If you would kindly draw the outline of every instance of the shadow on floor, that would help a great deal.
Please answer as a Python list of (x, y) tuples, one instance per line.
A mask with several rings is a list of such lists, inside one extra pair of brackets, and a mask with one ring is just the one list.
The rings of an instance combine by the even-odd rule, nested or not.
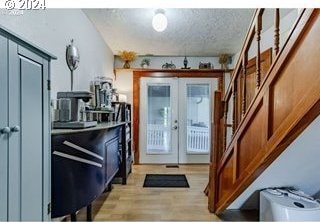
[(259, 221), (259, 211), (257, 210), (226, 210), (221, 214), (217, 216), (223, 221)]
[[(108, 197), (110, 193), (110, 191), (108, 192), (104, 192), (98, 199), (93, 202), (92, 207), (92, 217), (93, 221), (96, 215), (99, 211), (101, 207), (102, 207), (104, 202), (105, 202)], [(78, 213), (77, 214), (77, 221), (87, 221), (86, 218), (86, 207), (81, 209), (80, 209)], [(71, 221), (71, 219), (70, 215), (68, 215), (62, 220), (63, 222), (70, 221)]]

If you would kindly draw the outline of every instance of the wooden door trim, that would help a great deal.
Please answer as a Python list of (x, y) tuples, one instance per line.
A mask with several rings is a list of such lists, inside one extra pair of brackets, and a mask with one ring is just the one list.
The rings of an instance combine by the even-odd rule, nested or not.
[(223, 91), (223, 76), (225, 72), (230, 72), (230, 70), (226, 71), (222, 69), (213, 69), (211, 70), (145, 70), (133, 71), (133, 140), (134, 160), (134, 164), (139, 164), (140, 162), (139, 157), (140, 159), (139, 150), (139, 134), (140, 112), (140, 78), (143, 77), (166, 78), (218, 78), (218, 90)]

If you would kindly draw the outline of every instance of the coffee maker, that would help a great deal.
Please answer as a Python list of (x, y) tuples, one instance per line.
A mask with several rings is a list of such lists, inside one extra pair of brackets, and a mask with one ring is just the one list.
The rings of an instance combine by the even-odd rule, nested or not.
[(96, 77), (93, 83), (93, 88), (95, 100), (94, 98), (94, 109), (97, 111), (113, 112), (114, 110), (112, 107), (112, 97), (114, 92), (113, 85), (113, 81), (111, 78), (103, 77)]
[(58, 121), (53, 122), (53, 128), (63, 128), (78, 129), (92, 127), (97, 125), (97, 121), (86, 121), (86, 110), (85, 103), (89, 102), (93, 95), (91, 92), (83, 91), (69, 91), (65, 92), (57, 92), (58, 105), (57, 105), (59, 116)]

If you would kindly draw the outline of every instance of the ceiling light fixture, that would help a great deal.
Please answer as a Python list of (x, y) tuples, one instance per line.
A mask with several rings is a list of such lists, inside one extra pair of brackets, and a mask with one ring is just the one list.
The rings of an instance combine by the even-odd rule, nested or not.
[(157, 9), (159, 10), (156, 10), (154, 17), (153, 15), (152, 24), (153, 28), (158, 32), (160, 32), (164, 31), (167, 27), (167, 19), (165, 15), (165, 11), (161, 9)]

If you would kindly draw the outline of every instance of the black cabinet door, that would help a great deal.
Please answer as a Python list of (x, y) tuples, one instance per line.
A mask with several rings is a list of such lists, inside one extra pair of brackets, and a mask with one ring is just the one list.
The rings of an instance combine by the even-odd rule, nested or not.
[(82, 208), (87, 206), (101, 194), (118, 170), (119, 166), (118, 152), (120, 127), (114, 127), (116, 128), (97, 130), (90, 130), (81, 132), (52, 135), (52, 218), (59, 217), (73, 213)]
[(102, 193), (105, 187), (105, 141), (107, 140), (108, 130), (96, 130), (78, 133), (55, 135), (52, 136), (52, 218), (59, 217), (73, 213), (82, 208), (89, 205), (94, 200)]
[(108, 184), (110, 183), (112, 179), (118, 171), (119, 169), (119, 154), (118, 156), (119, 148), (119, 137), (117, 134), (117, 136), (106, 143), (106, 184)]

